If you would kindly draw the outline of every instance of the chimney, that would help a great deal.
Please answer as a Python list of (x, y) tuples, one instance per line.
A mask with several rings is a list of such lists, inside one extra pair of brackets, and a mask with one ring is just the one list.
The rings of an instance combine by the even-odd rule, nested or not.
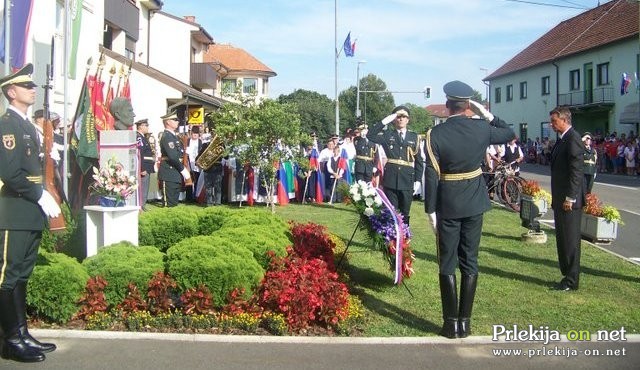
[(184, 19), (192, 23), (196, 23), (196, 17), (194, 16), (184, 16)]

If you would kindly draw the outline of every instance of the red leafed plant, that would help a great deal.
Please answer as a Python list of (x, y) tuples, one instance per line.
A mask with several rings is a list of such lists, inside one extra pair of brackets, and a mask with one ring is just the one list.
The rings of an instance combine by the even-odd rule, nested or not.
[(80, 310), (76, 313), (75, 317), (83, 320), (97, 312), (107, 312), (108, 304), (105, 297), (104, 290), (108, 283), (105, 279), (100, 276), (96, 276), (91, 278), (87, 281), (84, 294), (80, 299), (78, 303), (81, 305)]
[(177, 287), (177, 283), (168, 275), (162, 272), (156, 272), (148, 284), (148, 293), (149, 311), (154, 314), (171, 312), (174, 307), (172, 296), (172, 290)]
[(140, 291), (135, 283), (129, 283), (127, 289), (128, 291), (126, 296), (122, 302), (116, 307), (122, 311), (125, 315), (132, 312), (143, 311), (147, 310), (148, 306), (146, 301), (142, 297)]
[(294, 223), (291, 228), (294, 243), (293, 248), (296, 254), (303, 259), (310, 259), (317, 258), (322, 260), (326, 263), (327, 267), (330, 271), (335, 271), (334, 256), (333, 250), (336, 244), (330, 239), (325, 226), (312, 223), (302, 224)]
[[(245, 288), (234, 288), (227, 296), (227, 305), (223, 306), (221, 311), (232, 316), (243, 313), (247, 313), (260, 314), (262, 310), (260, 306), (256, 304), (256, 296), (254, 295), (248, 300), (244, 298), (245, 294)], [(272, 255), (274, 253), (271, 251)]]
[(597, 196), (593, 193), (588, 193), (590, 194), (586, 194), (585, 200), (585, 204), (583, 209), (584, 213), (592, 215), (598, 217), (602, 216), (602, 203)]
[(194, 314), (209, 314), (213, 312), (213, 304), (211, 292), (205, 285), (201, 284), (196, 288), (192, 288), (188, 289), (181, 295), (180, 299), (182, 306), (183, 313), (187, 315)]
[(346, 285), (338, 281), (338, 274), (329, 270), (327, 265), (322, 259), (306, 259), (298, 257), (289, 253), (289, 257), (281, 258), (273, 257), (269, 271), (266, 273), (259, 289), (258, 298), (260, 306), (267, 310), (282, 313), (286, 318), (290, 330), (301, 330), (306, 328), (312, 323), (330, 325), (346, 318), (349, 294)]

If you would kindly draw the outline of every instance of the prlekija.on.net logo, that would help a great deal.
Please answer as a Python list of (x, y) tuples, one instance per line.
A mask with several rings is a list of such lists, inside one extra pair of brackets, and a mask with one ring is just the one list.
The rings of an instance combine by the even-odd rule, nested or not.
[(569, 342), (590, 342), (594, 340), (599, 342), (606, 341), (618, 342), (621, 341), (627, 341), (626, 336), (626, 331), (624, 327), (616, 330), (598, 330), (593, 333), (587, 330), (575, 329), (571, 329), (563, 333), (558, 330), (550, 329), (549, 326), (535, 326), (531, 324), (523, 327), (515, 324), (510, 326), (502, 325), (492, 325), (492, 341), (499, 342), (538, 342), (545, 345), (554, 342), (560, 342), (564, 339)]

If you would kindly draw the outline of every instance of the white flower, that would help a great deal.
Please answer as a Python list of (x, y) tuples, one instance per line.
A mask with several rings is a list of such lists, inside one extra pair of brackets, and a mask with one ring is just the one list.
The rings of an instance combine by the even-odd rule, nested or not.
[(374, 199), (375, 204), (379, 206), (383, 203), (381, 198), (380, 196), (376, 196)]
[(372, 216), (374, 213), (374, 212), (373, 208), (369, 207), (367, 207), (366, 209), (365, 207), (363, 214), (368, 217)]
[(353, 197), (353, 201), (357, 202), (361, 200), (361, 198), (360, 194), (354, 194)]
[(374, 203), (374, 201), (371, 197), (367, 197), (365, 200), (365, 203), (367, 207), (371, 207)]

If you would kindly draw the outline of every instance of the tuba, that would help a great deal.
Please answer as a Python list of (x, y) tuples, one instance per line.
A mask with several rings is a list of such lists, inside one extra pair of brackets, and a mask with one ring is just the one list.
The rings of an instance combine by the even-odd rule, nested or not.
[(221, 138), (216, 135), (214, 135), (206, 149), (200, 154), (196, 160), (197, 165), (204, 170), (207, 170), (213, 166), (223, 155), (225, 150), (222, 138)]

